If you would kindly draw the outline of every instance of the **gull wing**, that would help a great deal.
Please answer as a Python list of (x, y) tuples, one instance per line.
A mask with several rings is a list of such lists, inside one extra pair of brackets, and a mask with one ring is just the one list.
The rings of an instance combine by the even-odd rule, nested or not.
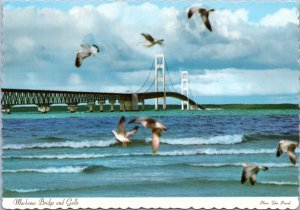
[(119, 134), (125, 136), (126, 132), (125, 126), (126, 120), (124, 116), (122, 116), (119, 121), (118, 125), (117, 126), (117, 130)]
[(126, 132), (126, 133), (125, 137), (128, 138), (132, 136), (137, 132), (139, 127), (137, 126), (136, 126), (130, 131)]
[(155, 154), (156, 154), (156, 153), (158, 150), (160, 142), (161, 130), (159, 129), (152, 129), (152, 153)]
[(256, 179), (257, 173), (253, 173), (250, 177), (250, 181), (251, 185), (255, 185), (256, 181)]
[(291, 162), (292, 162), (295, 166), (297, 157), (296, 154), (293, 152), (295, 151), (288, 151), (287, 153)]
[(280, 157), (283, 152), (281, 147), (282, 147), (280, 143), (279, 143), (276, 155), (278, 157)]
[(247, 173), (246, 168), (244, 168), (242, 174), (241, 179), (241, 183), (244, 184), (247, 180)]
[(90, 49), (90, 45), (86, 44), (81, 44), (80, 46), (83, 51), (89, 51)]
[(190, 19), (193, 15), (194, 13), (199, 11), (199, 8), (190, 8), (188, 12), (188, 18)]
[(201, 15), (202, 20), (206, 27), (209, 31), (212, 31), (212, 29), (208, 16), (209, 13), (203, 14), (202, 12)]
[(145, 39), (152, 43), (156, 41), (155, 40), (150, 34), (141, 33), (142, 37), (143, 35)]
[(84, 59), (90, 56), (90, 53), (84, 52), (78, 52), (76, 56), (75, 65), (75, 66), (79, 68), (81, 65)]

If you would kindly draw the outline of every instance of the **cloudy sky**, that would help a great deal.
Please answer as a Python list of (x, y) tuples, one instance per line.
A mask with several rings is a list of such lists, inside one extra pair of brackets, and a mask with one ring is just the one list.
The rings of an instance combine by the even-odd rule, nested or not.
[[(146, 79), (155, 54), (164, 52), (170, 77), (176, 90), (180, 91), (180, 71), (185, 70), (189, 71), (190, 85), (193, 97), (199, 103), (298, 103), (298, 36), (298, 14), (297, 3), (289, 2), (239, 3), (188, 1), (180, 0), (176, 1), (93, 1), (86, 3), (82, 1), (74, 5), (71, 0), (64, 3), (49, 0), (45, 2), (5, 2), (3, 10), (3, 61), (3, 87), (10, 88), (114, 92), (133, 92), (138, 90)], [(97, 56), (86, 59), (79, 69), (74, 66), (76, 52), (83, 41), (89, 44), (95, 43), (101, 47), (100, 52)], [(200, 6), (216, 9), (210, 16), (213, 32), (206, 30), (198, 14), (188, 20), (187, 15), (188, 9), (194, 6)], [(141, 31), (165, 40), (163, 47), (145, 48)], [(152, 71), (143, 91), (149, 88), (154, 78), (154, 71)], [(170, 79), (167, 77), (168, 89), (173, 90)]]

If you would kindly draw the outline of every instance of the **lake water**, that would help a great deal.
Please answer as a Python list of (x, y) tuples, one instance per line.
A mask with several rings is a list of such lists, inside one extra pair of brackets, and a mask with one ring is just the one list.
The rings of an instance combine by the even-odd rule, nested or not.
[[(132, 197), (207, 196), (298, 196), (298, 167), (291, 164), (286, 154), (276, 158), (276, 150), (280, 139), (298, 140), (299, 127), (298, 110), (221, 110), (199, 111), (178, 111), (116, 112), (95, 113), (82, 112), (78, 113), (58, 112), (51, 112), (47, 114), (31, 113), (15, 113), (3, 116), (3, 197)], [(111, 130), (116, 129), (116, 125), (121, 115), (126, 117), (127, 121), (137, 116), (149, 116), (165, 123), (168, 128), (167, 132), (163, 133), (159, 150), (156, 156), (152, 156), (151, 143), (151, 130), (140, 127), (139, 131), (132, 138), (132, 144), (125, 148), (114, 139)], [(270, 170), (259, 172), (256, 185), (252, 187), (248, 182), (242, 186), (240, 182), (242, 169), (241, 162), (253, 163), (268, 166)], [(135, 125), (128, 125), (128, 130)]]

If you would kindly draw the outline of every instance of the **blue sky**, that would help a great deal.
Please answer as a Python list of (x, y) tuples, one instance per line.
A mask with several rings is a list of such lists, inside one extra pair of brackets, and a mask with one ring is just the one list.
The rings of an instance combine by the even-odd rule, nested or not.
[[(92, 1), (86, 4), (82, 1), (77, 2), (73, 1), (62, 2), (58, 1), (19, 2), (4, 2), (4, 33), (3, 42), (4, 68), (3, 87), (16, 88), (89, 91), (118, 92), (135, 91), (142, 85), (148, 74), (155, 53), (164, 51), (168, 64), (168, 70), (177, 90), (180, 90), (180, 70), (188, 70), (190, 75), (190, 85), (195, 99), (202, 103), (298, 103), (298, 82), (297, 43), (299, 32), (297, 26), (298, 9), (296, 2), (265, 2), (261, 3), (249, 2), (223, 2), (211, 1), (207, 2), (179, 0), (175, 2), (151, 0), (153, 1), (104, 1), (100, 2)], [(84, 42), (93, 42), (101, 46), (100, 53), (96, 56), (85, 60), (82, 67), (78, 69), (73, 65), (79, 45)], [(199, 16), (194, 16), (189, 20), (186, 16), (186, 11), (193, 6), (201, 6), (217, 10), (209, 16), (213, 27), (213, 32), (208, 32), (202, 23)], [(144, 41), (141, 32), (150, 33), (156, 37), (165, 39), (164, 48), (155, 47), (148, 49), (143, 47)], [(150, 78), (148, 86), (152, 83)]]

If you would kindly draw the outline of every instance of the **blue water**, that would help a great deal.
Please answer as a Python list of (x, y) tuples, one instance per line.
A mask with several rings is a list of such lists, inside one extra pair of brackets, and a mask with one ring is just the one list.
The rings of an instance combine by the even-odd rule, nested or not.
[[(291, 164), (286, 154), (279, 158), (275, 157), (279, 139), (286, 139), (298, 141), (299, 125), (298, 110), (211, 110), (209, 111), (164, 111), (97, 113), (80, 112), (82, 113), (52, 112), (47, 114), (31, 113), (15, 113), (3, 116), (3, 197), (70, 197), (98, 197), (169, 196), (298, 196), (298, 167)], [(150, 116), (165, 123), (168, 128), (167, 132), (163, 133), (159, 150), (156, 156), (152, 156), (151, 145), (151, 131), (141, 127), (133, 138), (130, 146), (124, 147), (113, 138), (111, 130), (115, 129), (121, 114), (129, 120), (137, 116)], [(242, 186), (240, 182), (242, 169), (241, 162), (254, 163), (268, 166), (270, 170), (259, 172), (256, 185), (252, 187), (248, 182)], [(134, 126), (129, 124), (128, 129)]]

